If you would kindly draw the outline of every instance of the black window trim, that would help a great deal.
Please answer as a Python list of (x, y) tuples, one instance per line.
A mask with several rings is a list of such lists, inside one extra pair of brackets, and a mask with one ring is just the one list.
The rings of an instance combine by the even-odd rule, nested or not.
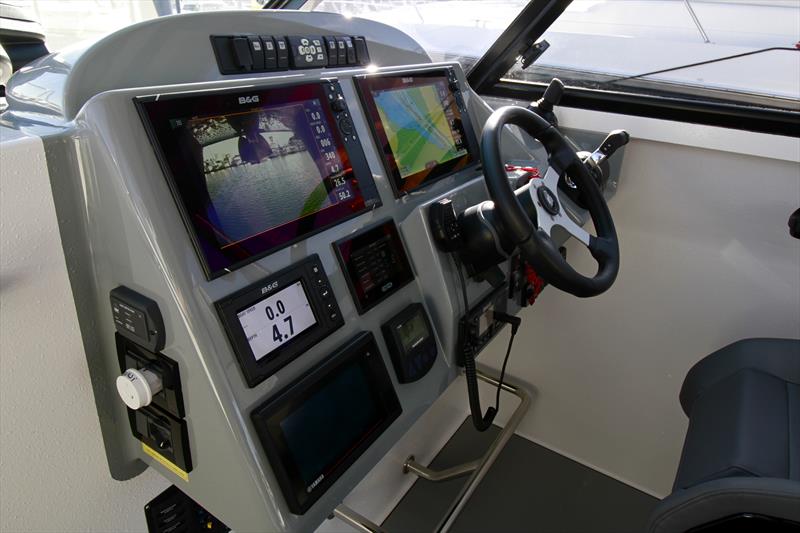
[[(559, 106), (705, 125), (800, 138), (800, 112), (725, 102), (698, 100), (683, 97), (642, 94), (567, 86)], [(532, 101), (541, 98), (547, 85), (546, 83), (501, 79), (493, 85), (482, 91), (480, 95), (526, 101)]]

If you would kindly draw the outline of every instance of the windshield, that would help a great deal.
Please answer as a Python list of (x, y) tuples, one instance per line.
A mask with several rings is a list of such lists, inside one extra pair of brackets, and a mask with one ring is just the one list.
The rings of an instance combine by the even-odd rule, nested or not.
[[(519, 62), (506, 74), (506, 80), (548, 82), (557, 75), (568, 85), (601, 89), (723, 100), (794, 109), (800, 105), (800, 0), (574, 0), (543, 36), (551, 45), (534, 65), (523, 71)], [(309, 0), (304, 8), (372, 19), (397, 27), (415, 38), (434, 60), (459, 60), (467, 70), (490, 46), (526, 5), (526, 1), (378, 0)]]
[(524, 0), (323, 0), (311, 0), (305, 4), (304, 9), (337, 13), (352, 17), (359, 17), (378, 21), (400, 29), (415, 39), (435, 61), (458, 60), (466, 70), (485, 53), (497, 38), (516, 17), (528, 2)]
[[(556, 75), (568, 85), (600, 89), (723, 100), (800, 110), (800, 1), (796, 0), (575, 0), (542, 37), (552, 45), (533, 65), (523, 71), (519, 62), (506, 74), (505, 79), (521, 82), (547, 82)], [(466, 70), (483, 55), (528, 2), (524, 0), (308, 0), (301, 9), (339, 13), (383, 22), (407, 33), (419, 42), (434, 61), (460, 61)], [(3, 0), (27, 9), (43, 26), (49, 51), (58, 51), (77, 42), (98, 37), (122, 27), (154, 17), (177, 13), (238, 9), (260, 9), (267, 0)]]
[(558, 75), (567, 85), (613, 90), (728, 100), (800, 110), (800, 51), (796, 47), (800, 38), (800, 1), (790, 0), (575, 0), (542, 37), (552, 45), (534, 65), (523, 71), (518, 62), (507, 75), (508, 79), (545, 82)]

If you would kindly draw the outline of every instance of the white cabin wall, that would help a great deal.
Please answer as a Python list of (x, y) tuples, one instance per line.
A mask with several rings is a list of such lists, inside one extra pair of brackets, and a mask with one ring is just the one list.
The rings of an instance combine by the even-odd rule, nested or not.
[[(604, 296), (583, 300), (548, 287), (533, 308), (522, 311), (523, 325), (517, 337), (508, 370), (509, 374), (530, 384), (538, 394), (518, 433), (660, 497), (671, 491), (688, 422), (679, 405), (678, 394), (686, 371), (703, 356), (736, 340), (756, 336), (800, 338), (800, 241), (789, 237), (787, 223), (790, 214), (800, 206), (800, 139), (570, 109), (559, 110), (561, 126), (605, 132), (625, 127), (634, 139), (626, 149), (618, 193), (609, 203), (620, 239), (621, 267), (616, 284)], [(478, 360), (498, 369), (509, 337), (504, 332)], [(587, 274), (595, 273), (593, 260), (574, 242), (568, 246), (568, 256)]]
[(143, 506), (169, 485), (163, 478), (150, 469), (132, 480), (119, 482), (112, 479), (109, 472), (61, 243), (42, 143), (39, 138), (23, 138), (15, 140), (4, 140), (0, 152), (0, 466), (0, 532), (65, 532), (82, 531), (123, 532), (146, 531)]

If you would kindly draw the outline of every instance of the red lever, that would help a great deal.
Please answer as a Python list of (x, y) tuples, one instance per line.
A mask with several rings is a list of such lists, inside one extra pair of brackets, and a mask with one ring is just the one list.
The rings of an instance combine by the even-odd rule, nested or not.
[(542, 291), (545, 285), (545, 282), (530, 265), (525, 262), (525, 274), (527, 282), (532, 289), (532, 291), (528, 296), (528, 304), (530, 305), (534, 304), (539, 295)]

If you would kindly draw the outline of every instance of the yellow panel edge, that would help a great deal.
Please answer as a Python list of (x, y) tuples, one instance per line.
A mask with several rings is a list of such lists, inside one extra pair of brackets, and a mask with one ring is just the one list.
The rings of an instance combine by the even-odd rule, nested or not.
[(145, 453), (150, 456), (171, 472), (187, 482), (189, 481), (188, 473), (184, 471), (155, 450), (143, 443), (142, 444), (142, 448)]

